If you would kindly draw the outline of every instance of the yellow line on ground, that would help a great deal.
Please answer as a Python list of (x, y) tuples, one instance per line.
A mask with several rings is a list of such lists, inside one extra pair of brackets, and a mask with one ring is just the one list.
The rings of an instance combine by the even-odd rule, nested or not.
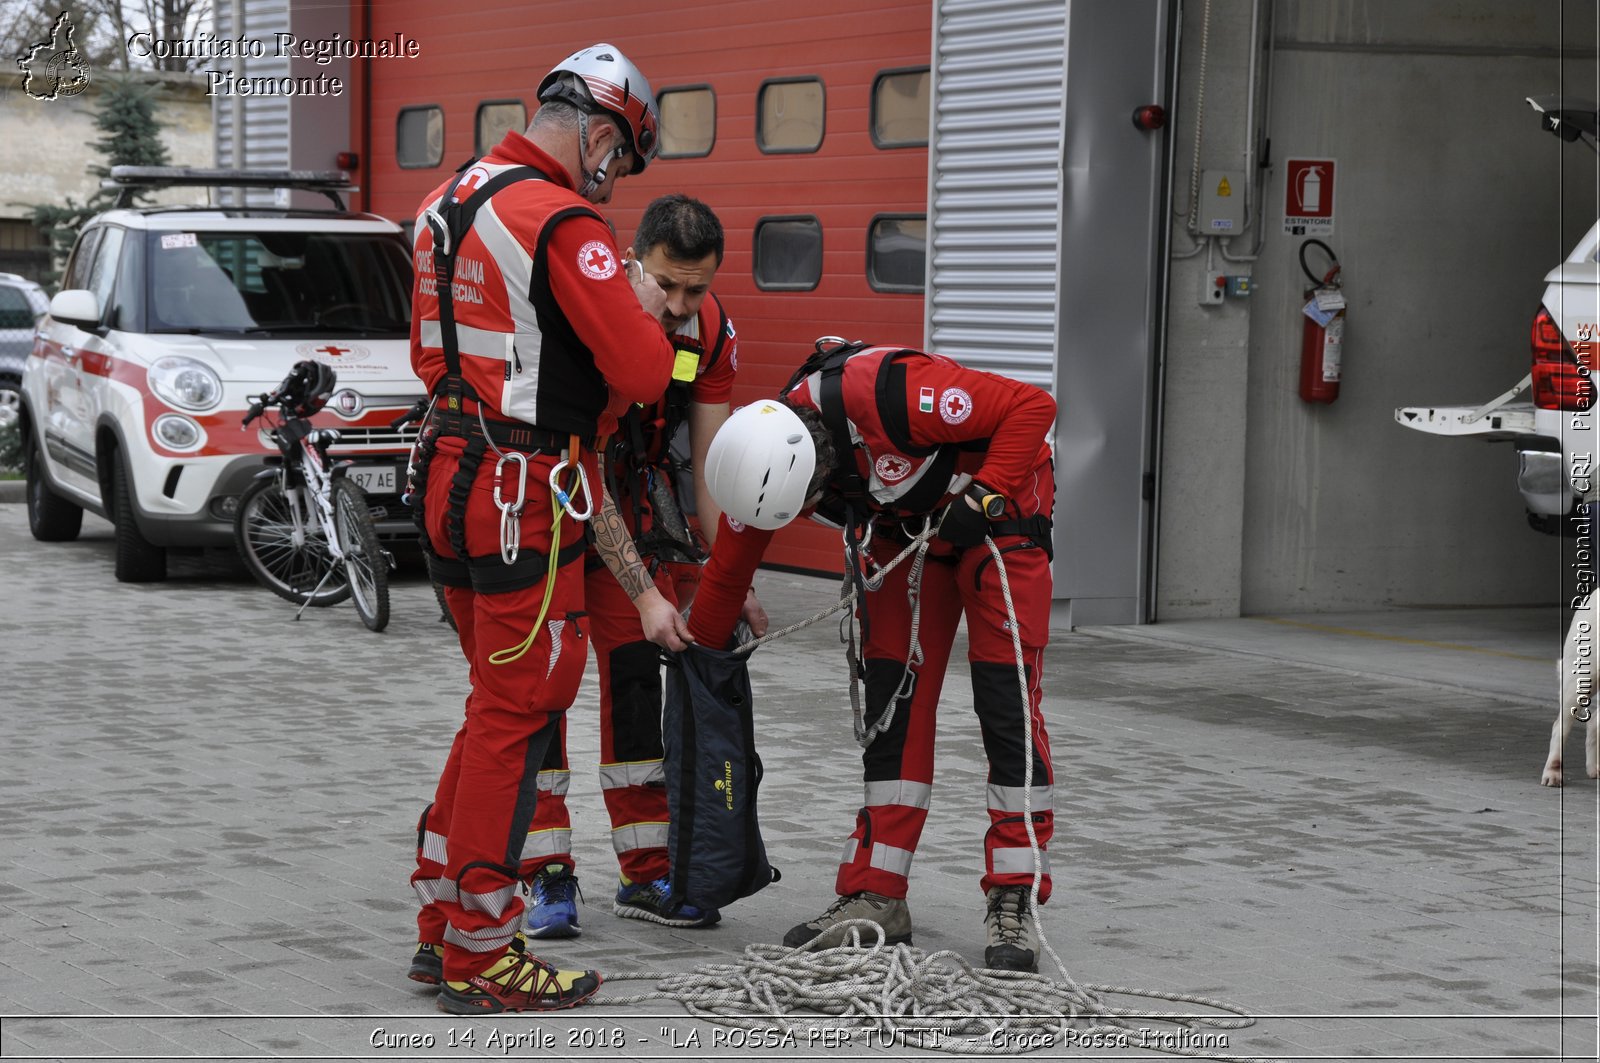
[(1551, 658), (1525, 655), (1465, 645), (1425, 640), (1292, 620), (1284, 618), (1258, 616), (1251, 619), (1323, 632), (1417, 646), (1501, 657), (1526, 661), (1545, 661)]

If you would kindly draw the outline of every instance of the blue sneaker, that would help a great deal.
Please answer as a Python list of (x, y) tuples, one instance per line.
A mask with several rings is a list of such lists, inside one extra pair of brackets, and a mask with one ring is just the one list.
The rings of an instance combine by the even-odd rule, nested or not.
[(544, 939), (576, 937), (581, 933), (575, 896), (579, 894), (577, 881), (571, 867), (559, 864), (549, 864), (542, 869), (532, 882), (532, 902), (526, 919), (527, 937)]
[(625, 918), (641, 919), (672, 927), (687, 928), (709, 927), (720, 921), (720, 912), (715, 909), (703, 910), (685, 903), (669, 907), (668, 898), (671, 892), (670, 878), (662, 877), (648, 883), (633, 883), (623, 876), (614, 903), (614, 913)]

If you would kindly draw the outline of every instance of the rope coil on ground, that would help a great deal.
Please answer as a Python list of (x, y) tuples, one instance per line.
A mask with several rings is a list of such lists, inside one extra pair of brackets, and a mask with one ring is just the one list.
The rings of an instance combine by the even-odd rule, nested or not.
[[(1044, 1048), (1094, 1044), (1148, 1049), (1174, 1055), (1236, 1063), (1263, 1059), (1208, 1052), (1204, 1046), (1226, 1047), (1225, 1035), (1212, 1032), (1244, 1029), (1256, 1021), (1238, 1005), (1198, 995), (1057, 980), (1034, 974), (976, 968), (951, 949), (928, 953), (908, 945), (886, 946), (882, 927), (868, 920), (845, 922), (851, 943), (831, 949), (752, 943), (736, 962), (703, 964), (688, 972), (624, 972), (607, 975), (607, 988), (627, 980), (654, 980), (654, 990), (614, 996), (609, 988), (594, 1003), (616, 1007), (666, 999), (680, 1004), (691, 1017), (746, 1030), (779, 1030), (806, 1044), (814, 1030), (846, 1030), (881, 1046), (913, 1047), (967, 1055), (1018, 1055)], [(1106, 1005), (1103, 994), (1198, 1005), (1222, 1014), (1146, 1010)], [(1166, 1029), (1133, 1025), (1133, 1020), (1165, 1024)]]

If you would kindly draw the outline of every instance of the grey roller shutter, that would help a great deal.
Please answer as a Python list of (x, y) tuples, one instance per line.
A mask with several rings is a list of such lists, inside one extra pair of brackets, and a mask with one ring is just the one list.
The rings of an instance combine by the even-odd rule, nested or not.
[[(280, 78), (290, 76), (290, 58), (277, 55), (275, 34), (290, 31), (289, 0), (241, 0), (241, 30), (233, 27), (231, 0), (218, 0), (214, 6), (217, 37), (237, 39), (241, 32), (248, 38), (263, 42), (265, 54), (263, 58), (247, 57), (243, 63), (242, 76)], [(237, 98), (244, 132), (242, 168), (283, 170), (292, 168), (290, 156), (290, 129), (291, 97), (281, 95), (245, 96)], [(217, 166), (234, 169), (242, 159), (235, 154), (235, 97), (221, 94), (213, 97), (213, 121)], [(248, 192), (248, 205), (274, 205), (274, 192), (268, 188)], [(236, 60), (220, 59), (207, 62), (213, 69), (241, 72)], [(234, 190), (221, 192), (222, 202), (233, 203)]]
[(1068, 5), (1062, 0), (936, 0), (934, 11), (929, 208), (929, 261), (925, 305), (927, 346), (975, 368), (1001, 373), (1052, 391), (1057, 350), (1058, 258), (1062, 180), (1063, 73)]

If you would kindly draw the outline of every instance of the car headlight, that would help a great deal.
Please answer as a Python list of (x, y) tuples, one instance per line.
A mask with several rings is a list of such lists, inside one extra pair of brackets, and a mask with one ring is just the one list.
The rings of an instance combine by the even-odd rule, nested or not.
[(157, 441), (169, 449), (182, 452), (198, 449), (205, 441), (204, 431), (195, 421), (183, 415), (168, 413), (156, 418), (152, 425), (152, 431)]
[(203, 412), (217, 407), (223, 399), (222, 382), (217, 373), (207, 365), (195, 359), (174, 355), (160, 358), (148, 369), (147, 378), (151, 390), (164, 401), (177, 408)]

